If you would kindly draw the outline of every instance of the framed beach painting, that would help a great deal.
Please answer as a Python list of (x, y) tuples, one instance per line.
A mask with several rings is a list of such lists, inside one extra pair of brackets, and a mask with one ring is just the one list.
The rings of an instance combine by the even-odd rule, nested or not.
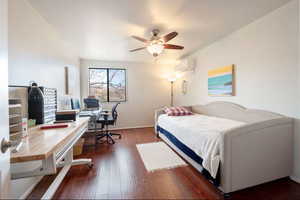
[(234, 65), (229, 65), (231, 66), (227, 66), (214, 69), (208, 71), (208, 95), (211, 96), (234, 96)]

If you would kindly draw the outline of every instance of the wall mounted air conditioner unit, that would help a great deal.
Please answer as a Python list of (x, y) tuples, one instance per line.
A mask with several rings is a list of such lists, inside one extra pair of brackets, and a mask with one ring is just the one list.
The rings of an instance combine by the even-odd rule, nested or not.
[(196, 63), (195, 61), (197, 60), (193, 59), (185, 59), (181, 60), (179, 64), (175, 67), (175, 71), (185, 72), (194, 71), (195, 69)]

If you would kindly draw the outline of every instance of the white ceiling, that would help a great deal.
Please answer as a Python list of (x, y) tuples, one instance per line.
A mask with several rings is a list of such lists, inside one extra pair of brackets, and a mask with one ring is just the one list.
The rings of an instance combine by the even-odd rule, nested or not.
[(186, 46), (183, 51), (167, 50), (159, 57), (160, 61), (171, 61), (192, 53), (197, 49), (201, 48), (232, 32), (290, 1), (291, 0), (28, 0), (31, 4), (49, 23), (55, 27), (65, 41), (71, 44), (79, 50), (80, 56), (82, 58), (105, 60), (130, 61), (152, 61), (153, 59), (149, 53), (144, 50), (132, 53), (127, 50), (142, 47), (142, 43), (129, 37), (133, 35), (149, 38), (151, 29), (156, 28), (161, 28), (162, 35), (172, 31), (176, 31), (180, 34), (169, 43)]

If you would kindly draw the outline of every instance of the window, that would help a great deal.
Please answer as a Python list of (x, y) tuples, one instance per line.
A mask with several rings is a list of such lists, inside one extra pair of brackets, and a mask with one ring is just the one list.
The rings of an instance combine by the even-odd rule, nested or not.
[(94, 96), (96, 96), (102, 102), (117, 102), (126, 101), (126, 70), (124, 69), (108, 68), (89, 68), (89, 95)]

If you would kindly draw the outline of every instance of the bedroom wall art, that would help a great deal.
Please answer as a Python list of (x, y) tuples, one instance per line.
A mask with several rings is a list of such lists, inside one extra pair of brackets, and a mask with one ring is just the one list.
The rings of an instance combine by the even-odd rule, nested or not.
[(211, 96), (234, 96), (234, 65), (229, 65), (231, 66), (227, 66), (214, 69), (208, 71), (208, 95)]
[(183, 80), (181, 86), (182, 93), (184, 96), (187, 92), (187, 81), (185, 80)]

